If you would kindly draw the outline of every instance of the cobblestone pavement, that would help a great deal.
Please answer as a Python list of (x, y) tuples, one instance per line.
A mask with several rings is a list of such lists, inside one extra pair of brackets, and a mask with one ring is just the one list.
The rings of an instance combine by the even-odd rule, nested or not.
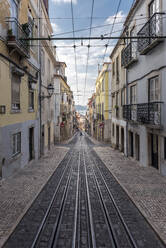
[(41, 190), (55, 170), (62, 159), (63, 159), (69, 148), (65, 147), (54, 147), (49, 153), (38, 161), (34, 161), (23, 169), (19, 170), (18, 173), (9, 178), (5, 180), (0, 181), (0, 248), (2, 245), (12, 231), (18, 223), (29, 207)]
[(94, 149), (110, 171), (115, 177), (120, 184), (125, 190), (148, 221), (153, 227), (166, 244), (166, 177), (161, 176), (157, 170), (151, 167), (143, 167), (136, 161), (132, 159), (126, 157), (120, 152), (109, 147), (98, 146), (99, 142), (91, 138), (91, 140), (97, 145)]

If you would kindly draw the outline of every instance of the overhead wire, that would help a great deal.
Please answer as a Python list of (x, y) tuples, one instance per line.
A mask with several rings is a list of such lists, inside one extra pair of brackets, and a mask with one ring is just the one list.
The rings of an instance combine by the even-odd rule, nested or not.
[[(119, 10), (121, 3), (122, 0), (119, 0), (118, 6), (116, 12), (113, 23), (111, 29), (110, 34), (109, 32), (109, 36), (111, 36), (113, 31), (113, 30), (116, 20)], [(107, 50), (107, 46), (106, 46), (102, 60), (103, 60), (103, 63), (106, 55)], [(109, 45), (110, 39), (109, 39), (107, 43), (107, 45)]]
[[(85, 91), (87, 82), (87, 78), (88, 68), (89, 60), (90, 46), (90, 40), (89, 38), (89, 43), (87, 56), (86, 69), (85, 76), (84, 91), (84, 99), (85, 97)], [(90, 28), (92, 28), (93, 14), (94, 4), (94, 0), (92, 0), (91, 16), (90, 22), (90, 26), (89, 37), (91, 37), (91, 33), (92, 29)]]
[[(77, 93), (78, 91), (78, 80), (77, 65), (77, 61), (76, 48), (75, 39), (74, 42), (74, 47), (73, 45), (74, 50), (75, 64), (75, 69), (76, 77), (76, 81)], [(72, 21), (73, 35), (73, 37), (75, 37), (75, 33), (74, 18), (73, 4), (72, 0), (71, 1), (71, 7)]]

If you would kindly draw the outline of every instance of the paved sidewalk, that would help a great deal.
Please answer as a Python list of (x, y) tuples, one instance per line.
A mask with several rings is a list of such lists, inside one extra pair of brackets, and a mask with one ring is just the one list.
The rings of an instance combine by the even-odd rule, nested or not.
[(9, 178), (5, 180), (0, 181), (0, 248), (3, 244), (22, 217), (30, 206), (41, 190), (55, 170), (62, 159), (63, 159), (69, 148), (65, 147), (55, 147), (45, 156), (39, 160), (28, 165), (23, 169), (19, 170), (18, 173)]
[[(144, 167), (140, 166), (138, 162), (126, 157), (120, 152), (109, 147), (104, 147), (94, 147), (94, 149), (100, 157), (107, 167), (112, 173), (131, 198), (135, 203), (145, 217), (163, 240), (166, 244), (166, 177), (161, 176), (155, 168), (149, 167)], [(95, 144), (99, 144), (95, 140), (91, 138), (91, 139)]]

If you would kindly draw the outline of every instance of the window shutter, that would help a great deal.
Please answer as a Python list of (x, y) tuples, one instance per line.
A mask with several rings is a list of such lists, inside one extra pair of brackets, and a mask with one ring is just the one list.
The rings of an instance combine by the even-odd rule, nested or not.
[(12, 74), (12, 104), (20, 104), (20, 86), (21, 78), (15, 74)]

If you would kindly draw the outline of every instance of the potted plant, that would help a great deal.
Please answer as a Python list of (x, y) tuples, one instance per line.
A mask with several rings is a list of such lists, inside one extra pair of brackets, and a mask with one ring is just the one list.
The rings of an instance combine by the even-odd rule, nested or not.
[(7, 39), (11, 41), (14, 41), (15, 39), (15, 35), (13, 35), (13, 33), (12, 29), (9, 29), (7, 33)]
[(115, 105), (114, 108), (117, 109), (120, 107), (117, 105)]

